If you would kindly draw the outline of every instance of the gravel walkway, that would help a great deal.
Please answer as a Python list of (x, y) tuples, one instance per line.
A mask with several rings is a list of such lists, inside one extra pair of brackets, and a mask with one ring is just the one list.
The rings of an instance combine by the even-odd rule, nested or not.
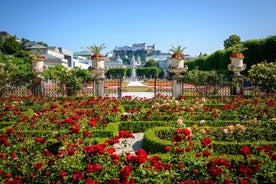
[(133, 134), (135, 138), (124, 138), (120, 139), (120, 143), (114, 144), (113, 147), (116, 148), (116, 153), (119, 154), (124, 154), (125, 152), (129, 152), (133, 154), (134, 154), (135, 150), (142, 148), (142, 140), (144, 136), (144, 133), (131, 133)]

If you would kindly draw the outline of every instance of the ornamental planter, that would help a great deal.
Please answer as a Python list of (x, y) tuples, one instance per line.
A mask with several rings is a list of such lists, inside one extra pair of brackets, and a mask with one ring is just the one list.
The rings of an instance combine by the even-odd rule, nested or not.
[(91, 57), (92, 63), (92, 67), (94, 68), (101, 69), (99, 68), (104, 69), (105, 67), (105, 62), (104, 64), (105, 60), (105, 57)]
[(39, 96), (43, 94), (44, 93), (42, 87), (43, 89), (42, 85), (43, 77), (41, 75), (44, 70), (44, 61), (46, 60), (45, 56), (37, 55), (32, 55), (29, 57), (32, 63), (32, 72), (34, 72), (35, 76), (32, 80), (32, 92), (35, 96)]
[(169, 71), (175, 74), (172, 78), (173, 79), (172, 86), (172, 93), (173, 97), (178, 98), (183, 94), (183, 77), (181, 74), (182, 72), (186, 72), (188, 69), (188, 67), (186, 66), (184, 66), (184, 54), (181, 54), (181, 56), (175, 56), (175, 54), (173, 54), (171, 58), (171, 66), (169, 69)]
[(180, 68), (184, 67), (184, 59), (180, 58), (171, 58), (172, 63), (171, 64), (172, 68)]
[(234, 95), (243, 94), (243, 87), (244, 79), (243, 75), (240, 74), (240, 72), (245, 70), (246, 68), (246, 64), (243, 64), (244, 55), (241, 53), (231, 53), (230, 56), (231, 64), (228, 65), (228, 70), (229, 70), (235, 73), (234, 74), (232, 78), (233, 84), (232, 88), (231, 89), (231, 94)]
[(44, 61), (47, 59), (43, 58), (31, 58), (32, 66), (32, 71), (37, 75), (39, 75), (43, 72), (44, 68)]
[(234, 75), (240, 75), (240, 72), (246, 69), (246, 64), (243, 64), (244, 55), (240, 53), (239, 54), (241, 55), (237, 55), (236, 53), (235, 57), (232, 53), (230, 56), (231, 64), (228, 65), (228, 68), (229, 70), (234, 72)]
[(243, 65), (243, 61), (244, 57), (231, 57), (230, 55), (231, 64), (233, 65), (242, 66)]
[(100, 96), (104, 96), (104, 82), (106, 69), (105, 67), (105, 63), (104, 63), (106, 59), (103, 55), (99, 54), (93, 54), (90, 59), (92, 60), (92, 67), (90, 71), (92, 75), (94, 89), (93, 90), (94, 96), (98, 97)]

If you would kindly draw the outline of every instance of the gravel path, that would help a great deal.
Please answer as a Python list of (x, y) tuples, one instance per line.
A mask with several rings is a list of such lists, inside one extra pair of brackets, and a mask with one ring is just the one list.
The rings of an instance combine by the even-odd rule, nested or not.
[(144, 136), (144, 133), (131, 133), (133, 134), (135, 138), (124, 138), (120, 139), (120, 143), (114, 144), (113, 147), (116, 148), (116, 153), (119, 154), (124, 154), (125, 152), (129, 152), (133, 154), (135, 150), (142, 148), (142, 140)]

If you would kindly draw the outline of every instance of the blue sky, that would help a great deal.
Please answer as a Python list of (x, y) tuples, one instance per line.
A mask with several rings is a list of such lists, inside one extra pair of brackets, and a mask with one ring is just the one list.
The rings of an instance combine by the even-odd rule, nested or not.
[(105, 42), (106, 48), (103, 53), (109, 52), (117, 46), (130, 46), (134, 43), (142, 43), (146, 42), (149, 45), (156, 44), (157, 49), (166, 52), (172, 47), (170, 45), (188, 47), (184, 50), (186, 54), (197, 55), (201, 52), (211, 53), (215, 51), (223, 48), (223, 41), (228, 38), (231, 34), (236, 34), (240, 36), (242, 41), (247, 40), (265, 38), (272, 35), (276, 35), (276, 0), (162, 0), (1, 0), (0, 31), (6, 31), (20, 38), (25, 38), (34, 41), (43, 41), (52, 46), (62, 47), (74, 51), (80, 51), (82, 47), (90, 46), (94, 44), (99, 45)]

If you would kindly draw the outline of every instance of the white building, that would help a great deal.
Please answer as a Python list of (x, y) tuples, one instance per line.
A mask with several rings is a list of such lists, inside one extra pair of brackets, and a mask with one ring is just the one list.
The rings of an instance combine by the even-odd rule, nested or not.
[(87, 57), (81, 56), (76, 56), (75, 54), (73, 61), (73, 67), (79, 67), (83, 69), (88, 69), (90, 65), (91, 67), (92, 63), (90, 59), (87, 59)]
[(45, 55), (46, 59), (45, 63), (43, 64), (47, 67), (51, 66), (62, 65), (69, 68), (73, 67), (73, 52), (64, 48), (60, 47), (47, 47), (39, 44), (35, 42), (29, 42), (24, 44), (25, 49), (29, 50), (31, 54), (38, 54)]
[(125, 56), (127, 51), (133, 51), (133, 52), (137, 51), (144, 50), (148, 53), (150, 53), (156, 51), (156, 46), (155, 44), (151, 45), (146, 45), (146, 43), (135, 43), (131, 46), (133, 47), (126, 46), (120, 47), (115, 47), (115, 49), (113, 51), (113, 56), (117, 56), (119, 55), (121, 57)]

